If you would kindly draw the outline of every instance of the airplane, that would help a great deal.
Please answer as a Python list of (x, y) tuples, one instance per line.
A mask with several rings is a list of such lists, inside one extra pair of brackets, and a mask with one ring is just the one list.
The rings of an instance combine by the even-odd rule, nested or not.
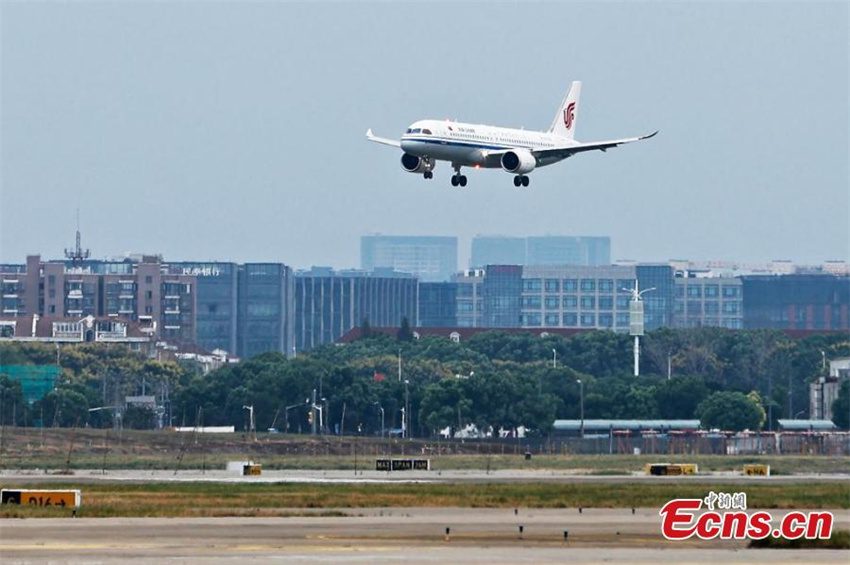
[(535, 168), (554, 164), (581, 152), (607, 149), (653, 137), (658, 131), (645, 136), (586, 143), (577, 142), (574, 137), (578, 117), (581, 82), (574, 80), (548, 131), (541, 132), (439, 120), (421, 120), (410, 125), (400, 140), (391, 139), (375, 136), (370, 128), (366, 133), (366, 140), (402, 149), (401, 166), (408, 173), (422, 174), (425, 179), (432, 179), (436, 161), (449, 161), (455, 172), (451, 179), (452, 186), (466, 187), (467, 177), (461, 174), (461, 167), (484, 168), (500, 168), (514, 176), (514, 186), (529, 187), (529, 175)]

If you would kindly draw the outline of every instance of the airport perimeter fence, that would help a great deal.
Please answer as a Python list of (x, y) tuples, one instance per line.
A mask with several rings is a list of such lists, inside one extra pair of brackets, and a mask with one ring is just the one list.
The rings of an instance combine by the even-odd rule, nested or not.
[(741, 436), (699, 435), (667, 436), (663, 435), (641, 436), (622, 436), (605, 434), (583, 437), (564, 437), (554, 436), (538, 438), (450, 440), (422, 449), (436, 455), (448, 455), (476, 451), (481, 454), (550, 455), (604, 455), (608, 454), (647, 455), (795, 455), (850, 456), (850, 432), (816, 433), (763, 433)]

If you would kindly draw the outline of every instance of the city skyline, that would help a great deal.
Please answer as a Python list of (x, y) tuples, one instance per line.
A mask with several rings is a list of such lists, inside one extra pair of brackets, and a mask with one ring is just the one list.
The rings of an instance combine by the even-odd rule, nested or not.
[[(659, 262), (674, 258), (814, 262), (848, 259), (848, 64), (847, 3), (818, 4), (818, 11), (801, 4), (641, 4), (637, 5), (545, 4), (524, 13), (520, 29), (512, 5), (492, 5), (483, 16), (475, 5), (455, 5), (453, 17), (427, 29), (435, 50), (423, 58), (414, 42), (403, 41), (420, 9), (414, 5), (365, 5), (73, 3), (5, 3), (0, 6), (1, 69), (0, 262), (20, 261), (28, 252), (59, 256), (75, 226), (78, 206), (86, 243), (98, 257), (152, 251), (174, 260), (282, 261), (298, 267), (320, 264), (341, 268), (358, 265), (358, 237), (370, 232), (458, 236), (461, 244), (460, 266), (468, 263), (468, 241), (476, 234), (604, 234), (613, 240), (612, 258)], [(649, 142), (570, 160), (561, 166), (535, 171), (532, 187), (517, 190), (502, 171), (470, 172), (470, 187), (455, 190), (448, 184), (449, 168), (437, 168), (433, 182), (403, 172), (396, 157), (366, 142), (365, 130), (395, 136), (416, 119), (431, 117), (546, 128), (571, 79), (584, 81), (579, 140), (662, 131)], [(499, 57), (457, 56), (455, 39), (484, 42), (498, 29), (517, 29), (518, 33), (500, 35), (504, 47)], [(507, 78), (507, 68), (523, 68), (522, 81)]]
[[(538, 235), (474, 234), (464, 242), (461, 237), (442, 234), (390, 234), (369, 232), (358, 237), (355, 244), (358, 249), (357, 255), (351, 264), (334, 265), (318, 259), (302, 264), (296, 264), (283, 257), (276, 257), (263, 260), (251, 261), (241, 257), (201, 258), (189, 255), (166, 256), (163, 252), (153, 249), (130, 250), (117, 254), (103, 255), (82, 235), (82, 251), (91, 252), (90, 261), (117, 262), (149, 256), (159, 256), (166, 264), (195, 263), (284, 263), (296, 271), (309, 271), (316, 268), (328, 268), (336, 270), (362, 270), (362, 237), (405, 238), (458, 238), (458, 273), (481, 266), (472, 265), (471, 261), (473, 254), (472, 248), (475, 238), (511, 238), (515, 239), (576, 238), (605, 238), (609, 236), (547, 233)], [(846, 259), (826, 258), (810, 261), (798, 261), (788, 257), (776, 257), (759, 260), (737, 260), (726, 257), (711, 257), (703, 258), (676, 256), (666, 258), (648, 259), (629, 257), (619, 257), (615, 254), (616, 242), (609, 237), (611, 245), (611, 258), (610, 265), (639, 263), (647, 264), (655, 263), (711, 265), (732, 264), (746, 266), (766, 267), (772, 265), (786, 265), (804, 267), (819, 267), (832, 263), (849, 264), (850, 260)], [(19, 258), (11, 257), (0, 260), (0, 264), (25, 264), (27, 256), (37, 255), (48, 261), (72, 261), (66, 254), (74, 249), (69, 240), (63, 245), (57, 243), (55, 255), (39, 251), (29, 252)], [(554, 264), (570, 265), (579, 263), (559, 262)], [(522, 262), (504, 262), (503, 264), (522, 264)]]

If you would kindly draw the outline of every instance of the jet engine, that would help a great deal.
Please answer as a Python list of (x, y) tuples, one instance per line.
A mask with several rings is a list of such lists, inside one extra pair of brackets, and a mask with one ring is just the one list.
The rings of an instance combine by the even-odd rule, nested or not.
[(423, 173), (432, 171), (434, 167), (434, 162), (430, 160), (406, 153), (404, 153), (401, 158), (401, 165), (404, 170), (411, 173)]
[(501, 167), (507, 172), (519, 175), (523, 175), (532, 172), (537, 164), (535, 158), (530, 152), (523, 150), (512, 150), (503, 154), (501, 158)]

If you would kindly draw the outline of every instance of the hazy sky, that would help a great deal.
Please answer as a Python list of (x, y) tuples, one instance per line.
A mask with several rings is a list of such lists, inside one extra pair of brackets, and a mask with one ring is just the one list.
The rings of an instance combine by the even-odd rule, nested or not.
[[(70, 3), (3, 3), (0, 9), (0, 109), (0, 262), (20, 262), (31, 252), (55, 259), (73, 242), (76, 206), (80, 206), (84, 243), (99, 258), (130, 252), (160, 253), (172, 260), (282, 261), (300, 268), (312, 265), (357, 266), (362, 234), (458, 235), (462, 268), (474, 234), (544, 235), (611, 235), (613, 259), (663, 260), (675, 258), (763, 261), (782, 258), (805, 262), (848, 258), (850, 213), (848, 178), (848, 3), (731, 3), (420, 4)], [(529, 189), (514, 188), (511, 175), (499, 170), (469, 171), (466, 189), (451, 188), (449, 165), (440, 163), (431, 182), (401, 170), (398, 150), (365, 142), (365, 129), (394, 138), (416, 119), (445, 118), (535, 129), (547, 129), (571, 80), (584, 81), (577, 138), (588, 141), (638, 135), (661, 129), (657, 138), (605, 152), (588, 153), (533, 172)]]

